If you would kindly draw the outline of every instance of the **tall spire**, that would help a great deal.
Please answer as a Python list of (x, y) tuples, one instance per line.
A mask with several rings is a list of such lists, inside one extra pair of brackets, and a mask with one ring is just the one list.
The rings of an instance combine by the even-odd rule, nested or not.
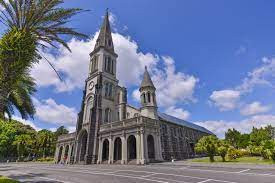
[(146, 87), (151, 87), (155, 89), (155, 87), (152, 81), (149, 73), (147, 69), (147, 66), (145, 66), (145, 71), (143, 76), (143, 80), (141, 84), (140, 89)]
[(114, 52), (114, 48), (112, 38), (111, 32), (111, 28), (109, 20), (109, 12), (107, 8), (103, 23), (101, 27), (99, 35), (96, 42), (95, 49), (100, 48), (98, 47), (103, 47)]

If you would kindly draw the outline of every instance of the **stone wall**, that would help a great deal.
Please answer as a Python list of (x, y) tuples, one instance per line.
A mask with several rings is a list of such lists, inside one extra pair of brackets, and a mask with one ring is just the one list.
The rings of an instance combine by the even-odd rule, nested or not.
[(162, 155), (164, 160), (168, 160), (175, 159), (180, 160), (193, 157), (196, 155), (194, 149), (195, 145), (200, 138), (205, 135), (209, 135), (205, 133), (194, 129), (193, 129), (178, 125), (164, 121), (160, 121), (160, 129), (161, 139)]

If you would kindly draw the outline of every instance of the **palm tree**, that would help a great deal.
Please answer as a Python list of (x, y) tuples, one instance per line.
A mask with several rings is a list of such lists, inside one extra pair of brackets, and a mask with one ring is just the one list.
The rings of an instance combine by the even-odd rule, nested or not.
[[(34, 63), (38, 62), (43, 56), (39, 50), (39, 48), (46, 49), (49, 45), (56, 48), (56, 44), (58, 43), (62, 45), (70, 51), (71, 51), (69, 47), (62, 36), (63, 35), (67, 35), (81, 37), (86, 37), (86, 35), (80, 33), (71, 28), (66, 25), (69, 21), (71, 17), (83, 11), (77, 8), (63, 8), (60, 6), (65, 1), (61, 0), (10, 0), (6, 2), (5, 0), (0, 0), (0, 5), (4, 8), (0, 13), (0, 22), (6, 26), (7, 30), (0, 42), (0, 112), (0, 119), (4, 119), (4, 115), (7, 110), (11, 111), (10, 107), (13, 106), (17, 107), (9, 97), (15, 87), (17, 87), (16, 82), (18, 82), (23, 75), (29, 72)], [(25, 113), (21, 116), (26, 119), (33, 114), (24, 108)], [(29, 95), (30, 95), (34, 92), (32, 89)], [(46, 60), (52, 66), (50, 62)]]
[(33, 142), (32, 142), (33, 140), (30, 135), (26, 134), (21, 134), (23, 135), (19, 135), (15, 138), (15, 142), (14, 140), (13, 145), (16, 145), (17, 146), (18, 160), (19, 160), (27, 153), (29, 153), (30, 149), (30, 147)]

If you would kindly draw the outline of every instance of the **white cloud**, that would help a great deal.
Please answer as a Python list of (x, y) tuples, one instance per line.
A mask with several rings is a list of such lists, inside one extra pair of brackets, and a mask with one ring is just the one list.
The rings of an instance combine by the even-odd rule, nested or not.
[(76, 124), (77, 116), (77, 112), (75, 108), (71, 108), (66, 106), (62, 104), (58, 104), (52, 99), (50, 98), (46, 100), (39, 101), (36, 99), (34, 99), (34, 103), (36, 108), (36, 117), (41, 120), (48, 123), (62, 125), (74, 125)]
[(186, 120), (189, 118), (190, 114), (189, 112), (180, 108), (176, 108), (173, 106), (168, 108), (165, 110), (165, 114), (166, 113), (173, 116), (181, 119)]
[(241, 95), (239, 91), (231, 90), (221, 90), (219, 91), (214, 91), (210, 97), (210, 101), (222, 111), (226, 111), (234, 109), (237, 107), (240, 98), (240, 94)]
[(259, 102), (253, 102), (253, 103), (245, 105), (240, 111), (241, 114), (244, 115), (254, 115), (256, 114), (268, 112), (271, 108), (271, 106), (264, 106)]
[(116, 15), (111, 12), (109, 12), (109, 20), (112, 26), (116, 26), (115, 25), (116, 19), (117, 21)]
[(164, 61), (164, 65), (163, 69), (153, 68), (153, 74), (151, 74), (156, 88), (157, 88), (157, 98), (159, 106), (164, 107), (169, 107), (174, 106), (177, 104), (192, 102), (195, 102), (196, 100), (193, 96), (196, 85), (199, 81), (199, 79), (193, 76), (185, 74), (182, 72), (176, 72), (174, 61), (171, 57), (162, 57), (163, 61)]
[(259, 85), (263, 85), (267, 86), (272, 87), (274, 88), (275, 84), (275, 79), (274, 81), (275, 73), (275, 58), (268, 58), (264, 57), (262, 60), (262, 64), (261, 66), (256, 68), (251, 72), (249, 72), (247, 77), (244, 79), (241, 85), (236, 87), (236, 89), (242, 92), (242, 93), (249, 92), (253, 91), (254, 87)]
[[(251, 72), (249, 72), (246, 78), (244, 78), (241, 84), (235, 87), (235, 89), (229, 90), (225, 90), (215, 91), (211, 93), (210, 100), (222, 111), (232, 110), (237, 107), (241, 106), (240, 101), (240, 97), (253, 91), (255, 87), (260, 85), (269, 87), (274, 88), (275, 86), (275, 58), (268, 58), (264, 57), (262, 60), (262, 65), (256, 68)], [(255, 114), (259, 112), (255, 113), (246, 111), (241, 111), (243, 114), (248, 113)], [(254, 110), (257, 106), (254, 103)], [(268, 109), (266, 108), (265, 107), (263, 112), (264, 112)]]
[(65, 128), (68, 129), (69, 133), (72, 133), (76, 131), (76, 127), (74, 126), (69, 126)]
[(35, 129), (37, 131), (41, 130), (41, 128), (37, 127), (33, 122), (29, 120), (25, 120), (20, 117), (16, 116), (14, 116), (11, 118), (22, 123), (26, 125), (28, 125)]
[(239, 121), (226, 121), (222, 120), (218, 121), (212, 120), (200, 122), (196, 122), (196, 124), (204, 127), (216, 134), (218, 137), (223, 138), (226, 131), (229, 129), (235, 128), (237, 130), (243, 133), (250, 133), (253, 127), (260, 128), (260, 127), (264, 127), (270, 125), (275, 126), (275, 116), (273, 115), (256, 115), (249, 118)]

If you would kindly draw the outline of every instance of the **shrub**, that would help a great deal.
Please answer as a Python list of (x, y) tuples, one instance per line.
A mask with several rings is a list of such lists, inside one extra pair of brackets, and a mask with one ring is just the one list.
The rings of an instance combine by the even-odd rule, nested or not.
[(237, 150), (239, 151), (240, 157), (249, 156), (250, 154), (250, 152), (246, 149), (239, 149), (241, 150)]
[(231, 148), (230, 146), (227, 152), (227, 155), (228, 159), (233, 160), (233, 159), (237, 159), (237, 158), (241, 157), (241, 151), (237, 149), (235, 149), (235, 148), (231, 146)]
[(262, 148), (261, 146), (253, 146), (251, 144), (248, 148), (250, 153), (250, 155), (255, 156), (261, 156)]

